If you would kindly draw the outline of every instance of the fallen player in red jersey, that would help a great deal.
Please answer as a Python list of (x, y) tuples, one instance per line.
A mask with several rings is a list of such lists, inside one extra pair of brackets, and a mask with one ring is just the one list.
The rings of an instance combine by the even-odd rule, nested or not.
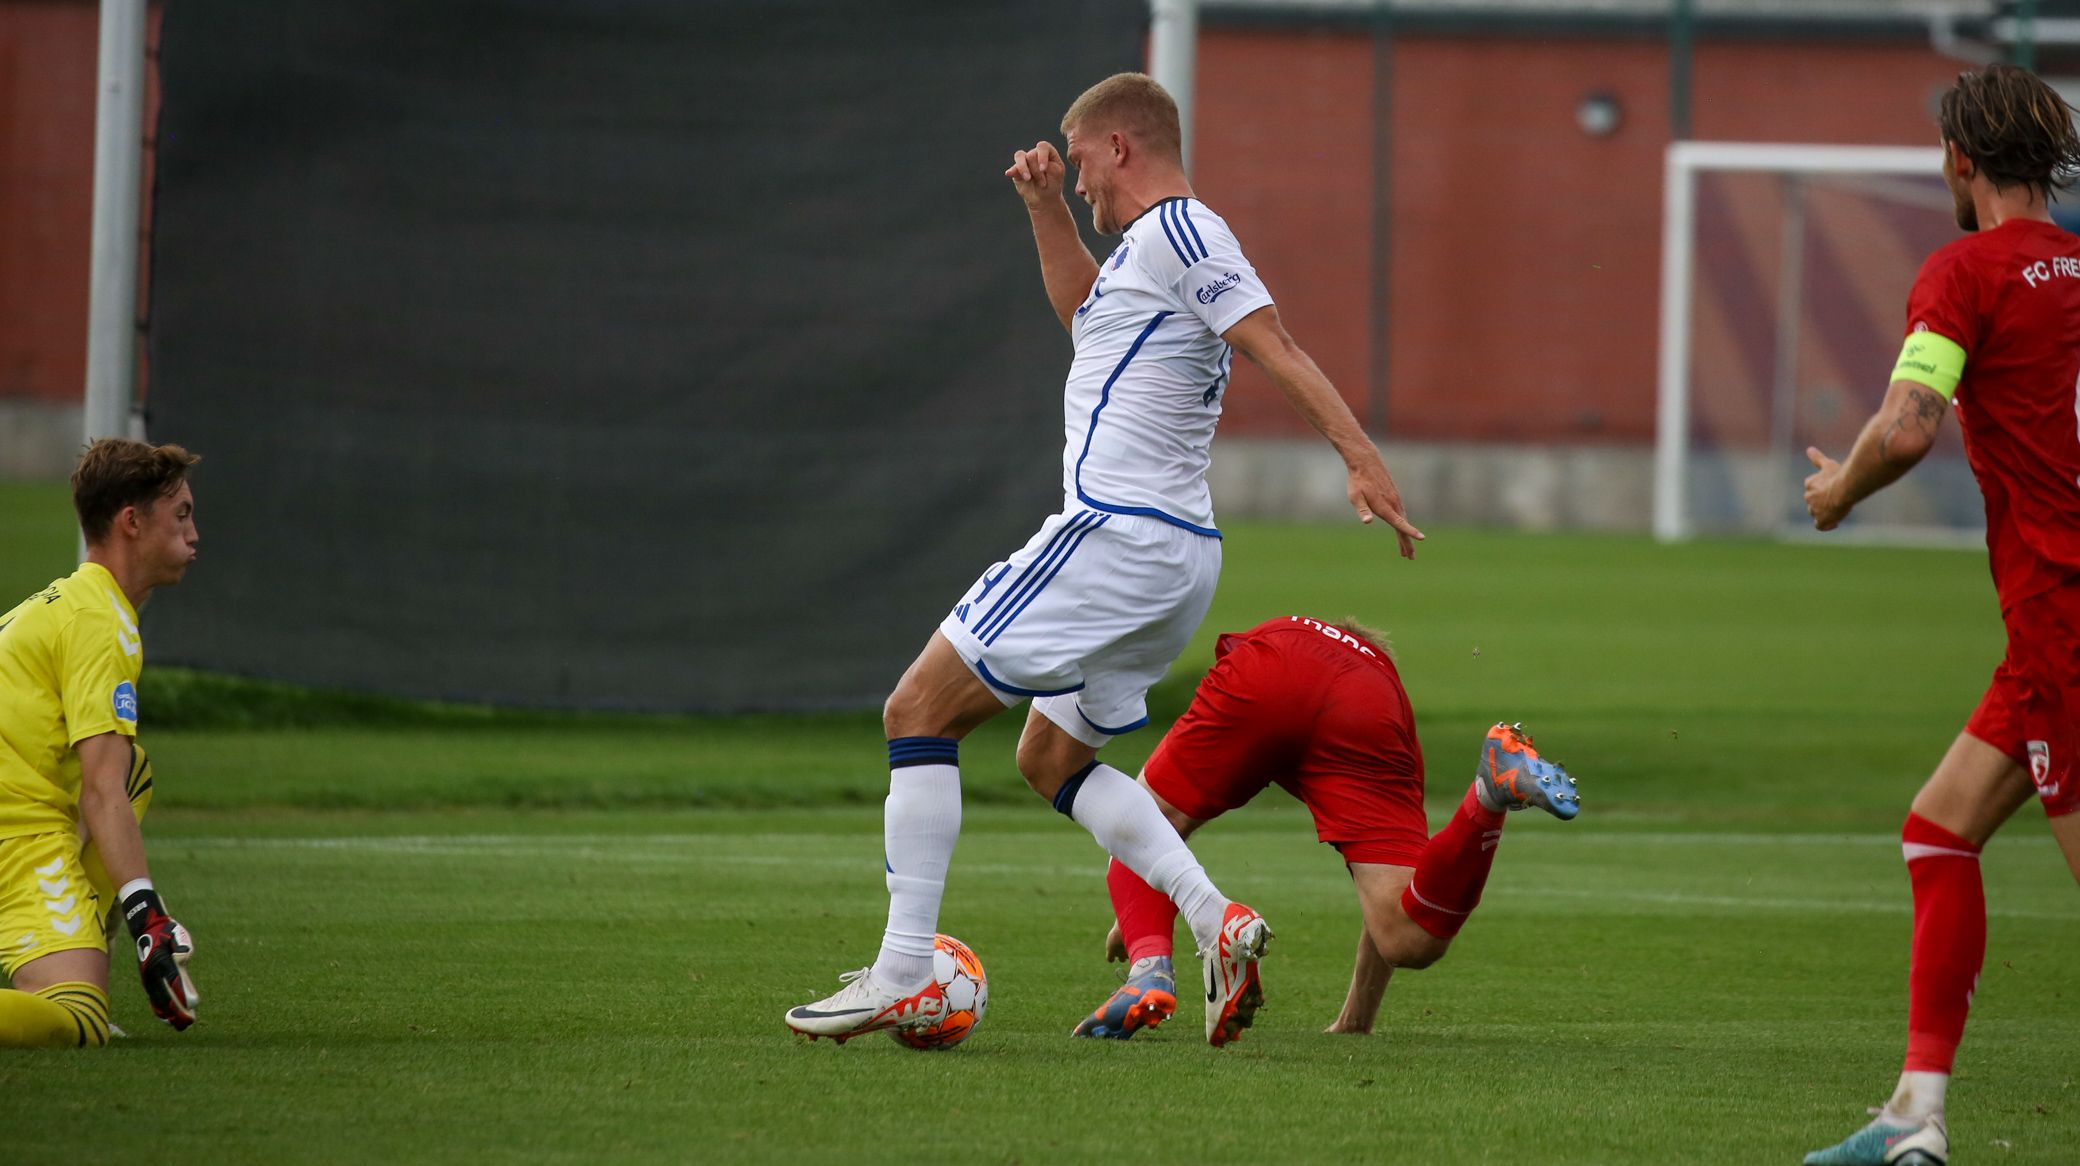
[[(1393, 968), (1424, 968), (1441, 958), (1481, 897), (1507, 811), (1534, 806), (1567, 820), (1580, 810), (1575, 784), (1563, 768), (1540, 758), (1520, 726), (1499, 723), (1486, 734), (1473, 783), (1448, 825), (1429, 838), (1423, 806), (1423, 762), (1410, 703), (1383, 638), (1355, 623), (1332, 624), (1292, 615), (1218, 638), (1215, 665), (1197, 688), (1192, 703), (1152, 754), (1140, 778), (1182, 836), (1249, 800), (1272, 783), (1283, 787), (1311, 809), (1320, 840), (1337, 848), (1349, 869), (1365, 917), (1350, 992), (1330, 1032), (1369, 1033)], [(1107, 872), (1117, 921), (1107, 955), (1130, 962), (1126, 983), (1075, 1029), (1075, 1035), (1124, 1039), (1169, 1017), (1177, 1004), (1172, 957), (1176, 906), (1116, 861)], [(1262, 994), (1254, 982), (1236, 995), (1229, 1036), (1250, 1025)]]

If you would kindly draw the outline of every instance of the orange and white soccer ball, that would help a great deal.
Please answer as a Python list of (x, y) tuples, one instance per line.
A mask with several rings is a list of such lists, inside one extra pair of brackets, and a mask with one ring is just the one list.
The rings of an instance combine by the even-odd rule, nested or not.
[(983, 963), (969, 947), (954, 937), (939, 933), (935, 938), (934, 973), (946, 999), (946, 1012), (938, 1023), (929, 1027), (891, 1030), (891, 1037), (911, 1048), (934, 1051), (952, 1048), (968, 1038), (984, 1016), (988, 1000), (988, 985)]

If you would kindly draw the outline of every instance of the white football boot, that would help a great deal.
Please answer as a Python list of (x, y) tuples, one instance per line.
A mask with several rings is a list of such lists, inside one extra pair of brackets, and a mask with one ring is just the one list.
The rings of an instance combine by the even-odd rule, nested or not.
[(868, 967), (839, 976), (845, 986), (832, 996), (791, 1009), (784, 1018), (790, 1030), (810, 1038), (831, 1037), (841, 1044), (852, 1037), (891, 1029), (928, 1027), (939, 1022), (945, 1014), (946, 1006), (943, 991), (936, 979), (929, 980), (920, 988), (907, 993), (886, 988), (873, 978)]
[(1263, 999), (1257, 964), (1273, 935), (1263, 916), (1243, 904), (1231, 902), (1226, 907), (1219, 938), (1212, 947), (1201, 951), (1206, 992), (1206, 1040), (1217, 1048), (1235, 1040), (1251, 1025)]

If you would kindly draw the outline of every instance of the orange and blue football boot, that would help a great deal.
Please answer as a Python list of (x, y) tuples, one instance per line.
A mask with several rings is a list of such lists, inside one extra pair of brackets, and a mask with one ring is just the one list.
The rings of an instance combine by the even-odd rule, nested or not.
[(1803, 1160), (1805, 1166), (1946, 1166), (1948, 1156), (1947, 1131), (1941, 1115), (1915, 1119), (1894, 1118), (1882, 1113), (1876, 1119), (1837, 1145), (1807, 1154)]
[(1532, 738), (1520, 724), (1498, 723), (1489, 730), (1484, 741), (1475, 778), (1480, 803), (1493, 811), (1512, 811), (1535, 806), (1562, 820), (1573, 820), (1581, 810), (1577, 785), (1563, 766), (1541, 758), (1534, 747)]
[(1149, 956), (1137, 961), (1130, 967), (1126, 980), (1105, 1003), (1079, 1023), (1072, 1032), (1073, 1036), (1125, 1040), (1144, 1028), (1153, 1028), (1171, 1017), (1177, 1006), (1174, 969), (1171, 958), (1166, 956)]

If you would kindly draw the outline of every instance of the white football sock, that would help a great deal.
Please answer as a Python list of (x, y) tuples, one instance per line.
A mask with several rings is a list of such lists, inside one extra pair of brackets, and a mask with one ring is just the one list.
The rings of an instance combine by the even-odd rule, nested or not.
[(1931, 1116), (1943, 1115), (1949, 1074), (1923, 1071), (1904, 1071), (1895, 1092), (1887, 1103), (1881, 1116), (1916, 1122)]
[[(954, 742), (946, 739), (942, 745), (912, 746), (909, 758), (898, 754), (905, 742), (937, 742), (941, 739), (903, 738), (890, 743), (892, 761), (901, 767), (892, 768), (884, 815), (886, 883), (890, 896), (888, 919), (880, 951), (872, 969), (873, 978), (890, 989), (913, 990), (932, 978), (934, 941), (947, 872), (960, 829), (961, 801), (959, 770), (954, 760)], [(938, 763), (916, 764), (921, 749), (923, 755), (945, 758)]]
[(1159, 972), (1174, 984), (1174, 968), (1171, 956), (1147, 956), (1134, 961), (1128, 969), (1126, 979), (1132, 980), (1152, 972)]
[(1147, 790), (1121, 771), (1096, 762), (1064, 786), (1056, 798), (1056, 807), (1084, 826), (1111, 855), (1175, 902), (1202, 950), (1217, 942), (1227, 903)]

